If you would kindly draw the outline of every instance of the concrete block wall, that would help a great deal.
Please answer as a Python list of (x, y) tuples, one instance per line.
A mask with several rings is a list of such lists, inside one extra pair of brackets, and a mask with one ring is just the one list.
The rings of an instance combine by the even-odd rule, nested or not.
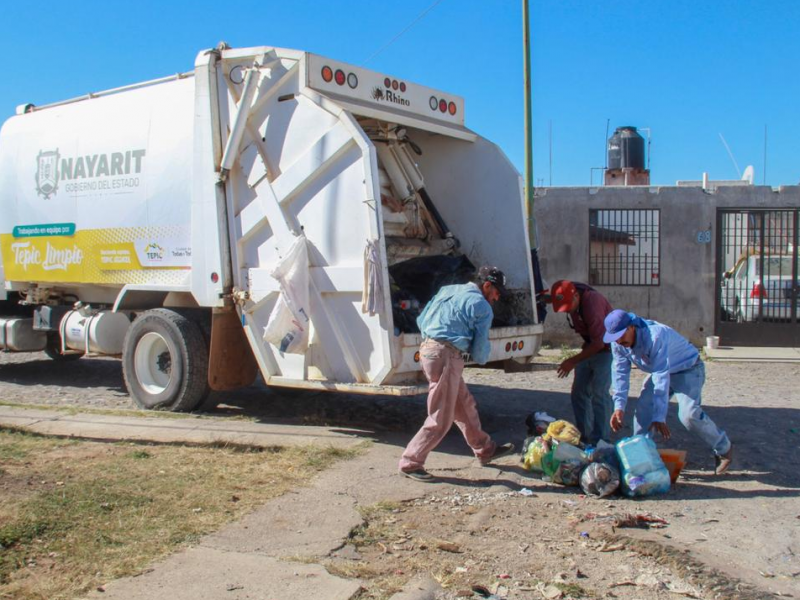
[[(539, 250), (542, 272), (547, 284), (559, 279), (589, 282), (589, 209), (660, 209), (660, 286), (594, 286), (609, 299), (611, 305), (670, 325), (697, 345), (703, 345), (706, 336), (714, 334), (715, 298), (718, 275), (716, 267), (717, 208), (749, 208), (764, 209), (800, 207), (800, 186), (751, 186), (721, 187), (710, 193), (699, 187), (678, 187), (633, 186), (629, 187), (572, 187), (540, 188), (536, 190), (534, 209), (539, 237)], [(565, 315), (549, 312), (546, 320), (544, 341), (556, 345), (564, 344), (579, 345), (580, 339), (567, 327)], [(698, 234), (711, 230), (710, 242), (698, 241)]]

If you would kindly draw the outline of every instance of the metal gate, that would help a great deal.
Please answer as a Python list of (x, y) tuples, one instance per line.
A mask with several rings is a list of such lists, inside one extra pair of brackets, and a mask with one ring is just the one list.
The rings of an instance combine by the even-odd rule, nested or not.
[(715, 331), (723, 345), (778, 346), (800, 346), (800, 313), (798, 309), (799, 284), (798, 279), (798, 238), (800, 209), (761, 210), (757, 209), (734, 210), (720, 208), (717, 212), (717, 297), (715, 315)]

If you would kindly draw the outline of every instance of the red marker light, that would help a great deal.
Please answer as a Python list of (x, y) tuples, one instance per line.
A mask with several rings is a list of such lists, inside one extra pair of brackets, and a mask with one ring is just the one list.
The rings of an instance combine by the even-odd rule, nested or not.
[(455, 103), (454, 102), (450, 102), (448, 106), (448, 111), (450, 115), (455, 115), (457, 111), (457, 108)]
[(332, 69), (328, 66), (324, 66), (322, 69), (321, 73), (322, 77), (325, 82), (331, 82), (333, 78), (333, 73)]
[(514, 341), (512, 345), (512, 350), (515, 351), (518, 349), (518, 342), (516, 341)]
[(505, 346), (505, 351), (508, 352), (511, 350), (511, 343), (509, 342), (507, 342)]
[(401, 92), (405, 92), (406, 90), (406, 84), (403, 82), (401, 82), (399, 86)]
[(344, 85), (346, 78), (345, 73), (341, 70), (337, 70), (335, 73), (335, 80), (338, 85)]
[(439, 103), (439, 108), (440, 112), (444, 113), (447, 111), (448, 105), (446, 100), (442, 99)]
[(388, 77), (384, 79), (384, 84), (387, 89), (391, 87), (391, 81)]
[(210, 278), (212, 282), (213, 283), (217, 283), (219, 280), (219, 276), (217, 272), (212, 272)]

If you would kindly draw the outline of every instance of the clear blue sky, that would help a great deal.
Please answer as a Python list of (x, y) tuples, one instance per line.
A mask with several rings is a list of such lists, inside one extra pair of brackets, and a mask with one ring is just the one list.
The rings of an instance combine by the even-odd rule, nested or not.
[[(671, 185), (678, 179), (697, 179), (707, 170), (713, 180), (738, 177), (718, 134), (723, 134), (741, 169), (753, 163), (759, 185), (763, 176), (764, 126), (768, 125), (767, 184), (797, 184), (800, 180), (800, 34), (800, 3), (795, 0), (532, 0), (534, 161), (535, 179), (550, 183), (548, 128), (552, 122), (552, 184), (587, 186), (591, 167), (603, 166), (606, 123), (651, 128), (653, 183)], [(32, 2), (2, 1), (0, 36), (6, 49), (0, 88), (0, 121), (12, 115), (18, 103), (42, 104), (191, 69), (196, 52), (224, 40), (234, 46), (269, 45), (306, 50), (360, 65), (435, 1), (308, 0), (211, 2), (205, 0)], [(520, 170), (523, 164), (523, 132), (521, 0), (443, 0), (417, 24), (367, 64), (369, 68), (464, 96), (468, 126), (499, 144)]]

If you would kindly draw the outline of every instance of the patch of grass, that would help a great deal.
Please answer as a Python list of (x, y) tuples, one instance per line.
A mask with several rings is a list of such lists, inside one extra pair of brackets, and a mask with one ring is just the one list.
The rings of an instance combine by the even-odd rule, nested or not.
[(144, 459), (148, 459), (152, 457), (152, 454), (151, 454), (145, 450), (136, 450), (129, 454), (130, 458), (138, 460)]
[(72, 598), (108, 580), (140, 572), (147, 564), (239, 517), (272, 498), (305, 484), (319, 471), (338, 461), (356, 456), (362, 448), (344, 450), (313, 446), (293, 448), (272, 448), (267, 451), (245, 451), (241, 448), (217, 448), (151, 445), (131, 450), (130, 445), (60, 440), (5, 430), (0, 432), (0, 452), (4, 457), (4, 484), (9, 493), (0, 506), (0, 597), (33, 600)]
[(47, 450), (76, 443), (75, 441), (71, 440), (55, 438), (46, 438), (38, 434), (30, 432), (20, 428), (5, 426), (0, 426), (0, 462), (16, 460), (21, 460), (28, 456), (32, 451), (38, 451)]
[(562, 362), (580, 353), (580, 350), (569, 346), (566, 344), (562, 344), (560, 348), (559, 358), (559, 362)]
[(552, 585), (562, 591), (566, 597), (577, 598), (575, 599), (582, 598), (592, 597), (594, 595), (578, 584), (574, 583), (554, 582)]
[(352, 530), (349, 537), (352, 543), (357, 547), (362, 547), (376, 544), (389, 538), (393, 530), (392, 523), (387, 523), (387, 517), (386, 513), (390, 513), (400, 508), (401, 504), (396, 502), (386, 501), (382, 501), (375, 504), (367, 506), (359, 506), (357, 509), (363, 519), (363, 523)]

